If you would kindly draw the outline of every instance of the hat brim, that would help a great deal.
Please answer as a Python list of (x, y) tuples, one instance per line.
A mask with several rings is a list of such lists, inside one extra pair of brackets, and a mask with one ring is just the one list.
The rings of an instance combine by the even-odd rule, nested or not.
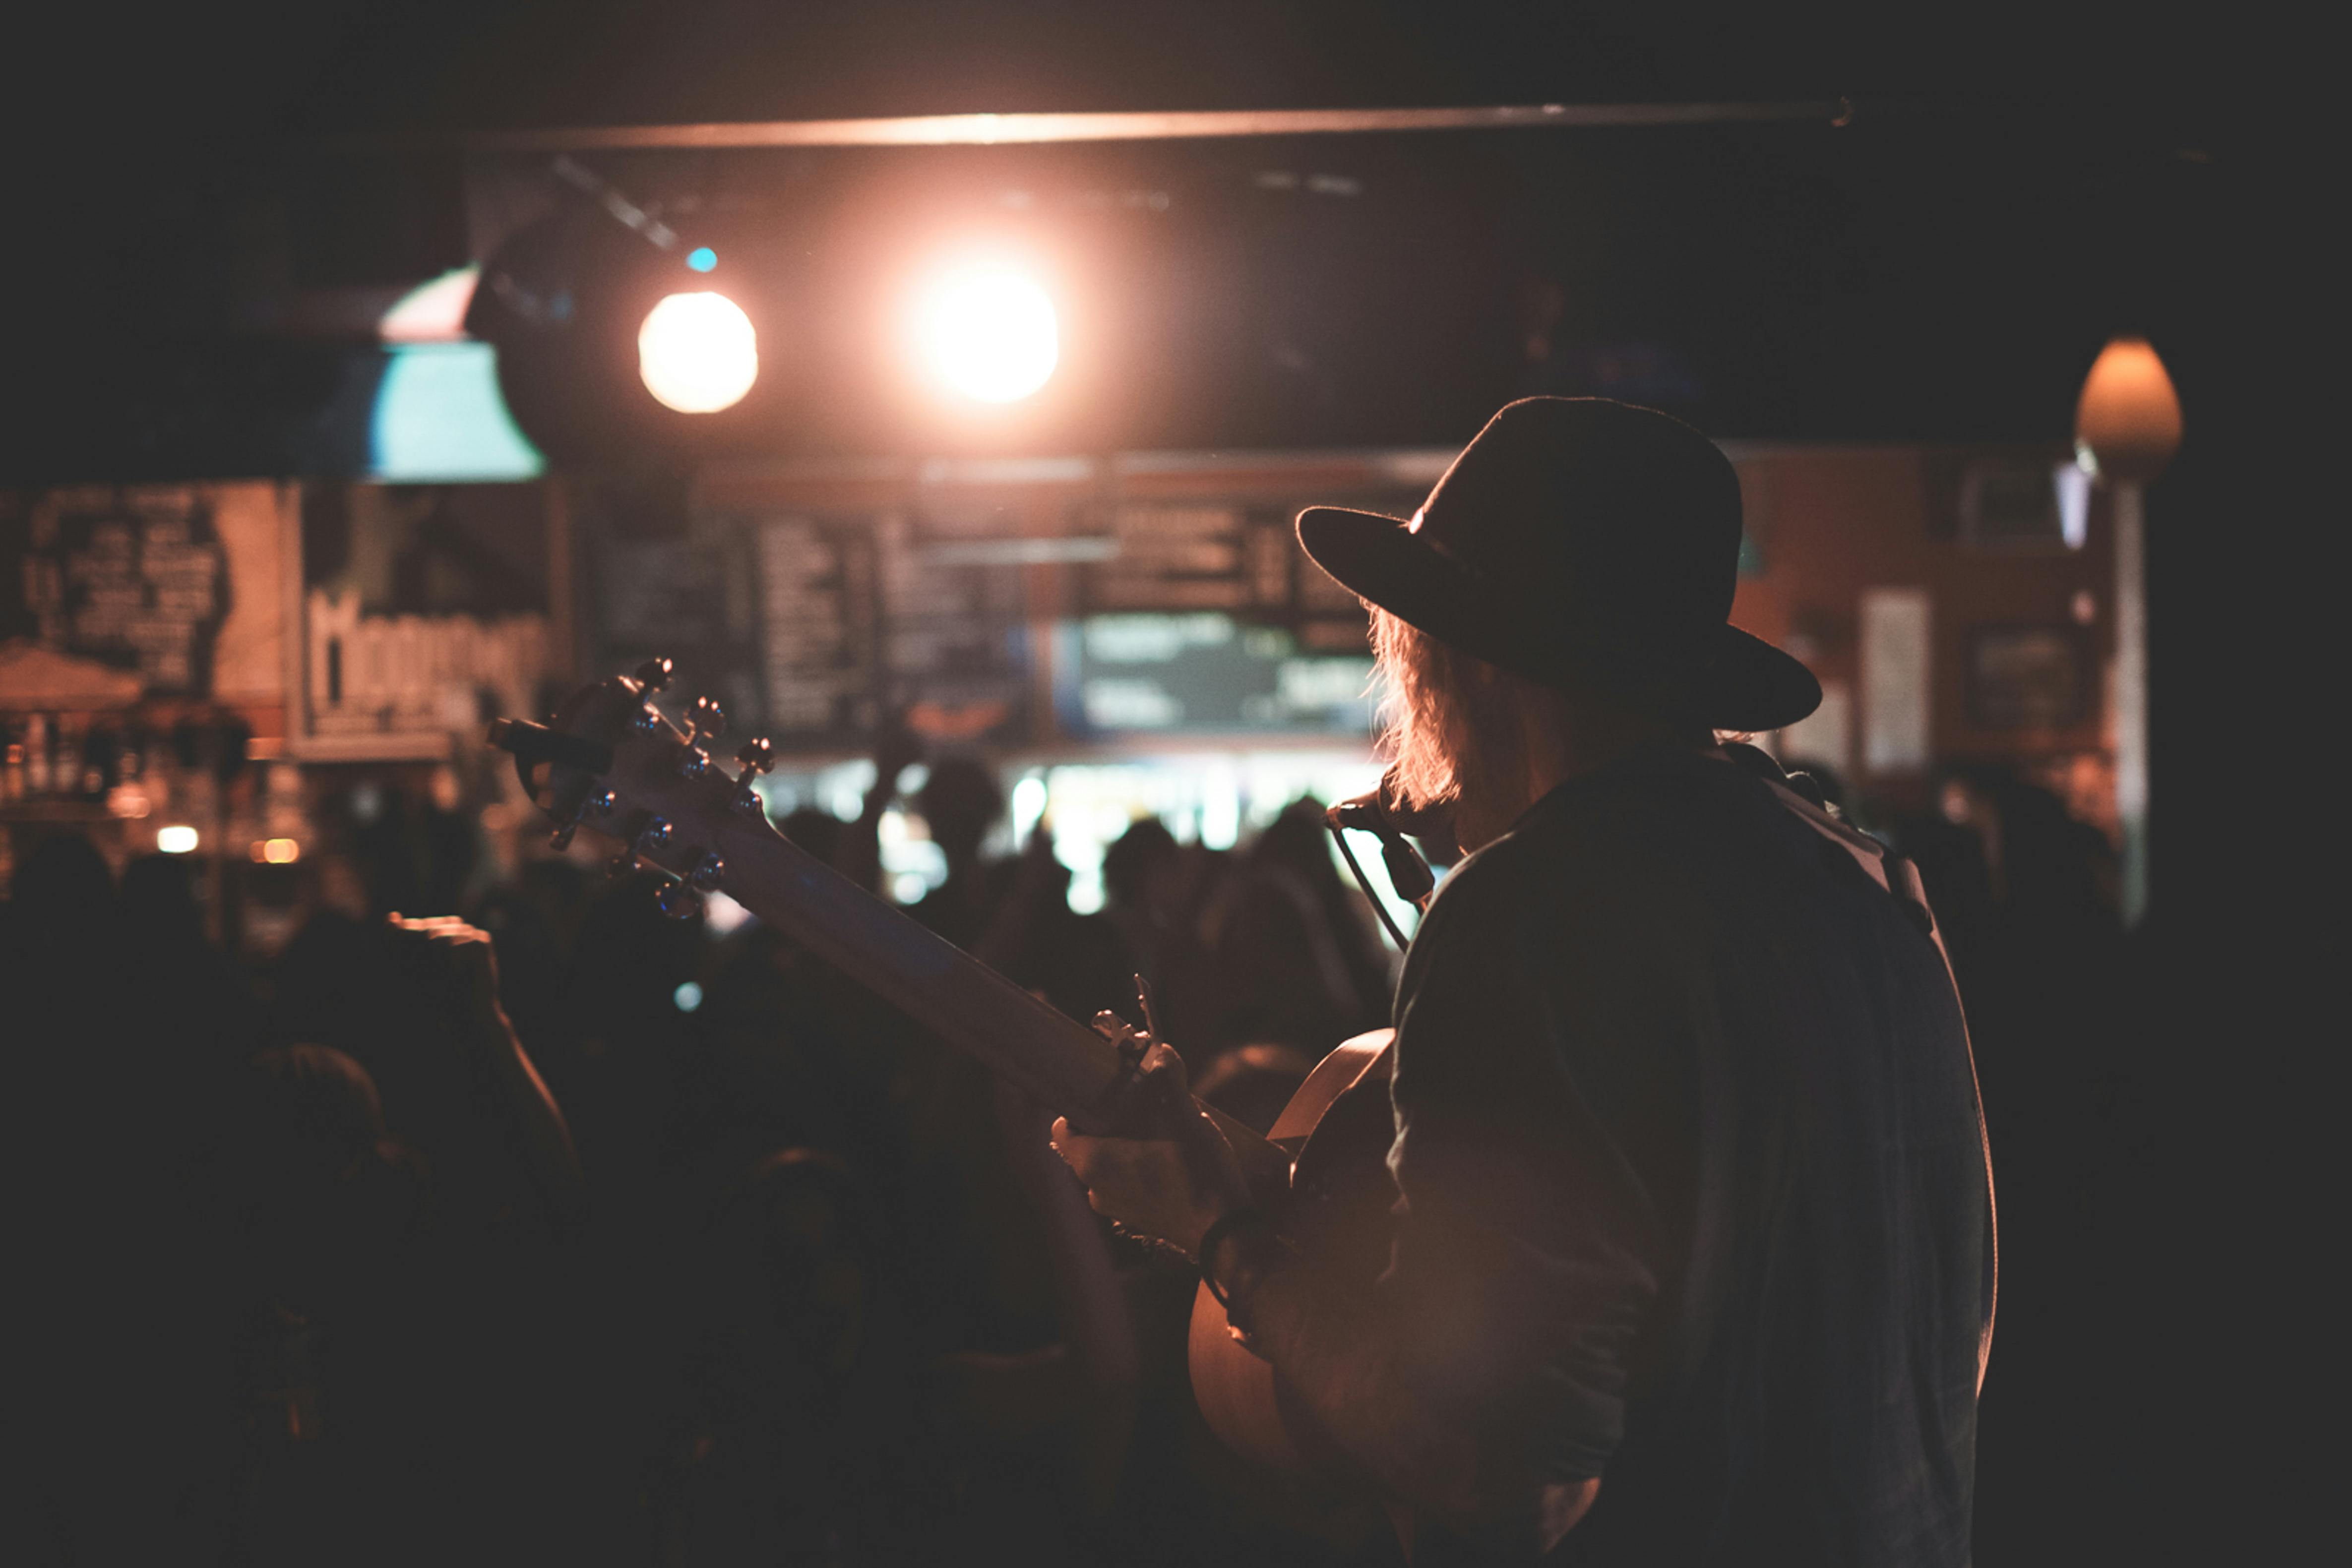
[[(1342, 586), (1438, 640), (1541, 683), (1603, 674), (1610, 661), (1576, 648), (1572, 628), (1529, 626), (1529, 611), (1421, 539), (1406, 521), (1390, 516), (1339, 507), (1311, 507), (1296, 520), (1299, 543), (1315, 564)], [(1714, 629), (1708, 645), (1694, 652), (1687, 676), (1708, 725), (1718, 729), (1755, 733), (1779, 729), (1811, 715), (1822, 700), (1821, 684), (1800, 661), (1764, 641), (1727, 623)]]

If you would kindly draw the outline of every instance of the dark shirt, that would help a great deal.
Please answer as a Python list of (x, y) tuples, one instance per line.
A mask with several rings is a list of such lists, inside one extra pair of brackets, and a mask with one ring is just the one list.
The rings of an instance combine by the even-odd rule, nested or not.
[[(1943, 963), (1922, 922), (1738, 766), (1689, 752), (1643, 755), (1559, 788), (1447, 880), (1413, 944), (1397, 998), (1391, 1170), (1401, 1195), (1383, 1291), (1402, 1336), (1400, 1372), (1477, 1434), (1482, 1466), (1546, 1482), (1603, 1477), (1597, 1504), (1552, 1555), (1559, 1562), (1937, 1565), (1969, 1561), (1979, 1341), (1990, 1205), (1964, 1027)], [(1444, 1562), (1467, 1547), (1431, 1540), (1415, 1559)]]

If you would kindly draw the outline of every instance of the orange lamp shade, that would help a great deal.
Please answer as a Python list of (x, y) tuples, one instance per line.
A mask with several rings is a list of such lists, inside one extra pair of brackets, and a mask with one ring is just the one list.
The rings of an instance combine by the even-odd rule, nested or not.
[(2084, 381), (2076, 413), (2076, 449), (2084, 466), (2105, 481), (2144, 485), (2160, 474), (2175, 455), (2182, 436), (2183, 422), (2179, 402), (2161, 360), (2146, 339), (2127, 336), (2116, 338), (2104, 349)]

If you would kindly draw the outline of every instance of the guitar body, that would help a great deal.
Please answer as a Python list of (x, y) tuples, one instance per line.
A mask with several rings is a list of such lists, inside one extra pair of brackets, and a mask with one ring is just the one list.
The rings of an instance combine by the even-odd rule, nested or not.
[[(1328, 1054), (1296, 1092), (1270, 1131), (1269, 1139), (1295, 1158), (1291, 1193), (1277, 1223), (1320, 1265), (1369, 1283), (1386, 1266), (1389, 1218), (1395, 1196), (1383, 1159), (1392, 1127), (1387, 1089), (1394, 1030), (1383, 1029), (1351, 1039)], [(1274, 1368), (1234, 1340), (1223, 1310), (1203, 1283), (1197, 1291), (1189, 1333), (1188, 1362), (1197, 1405), (1212, 1431), (1234, 1452), (1255, 1463), (1284, 1473), (1307, 1474), (1339, 1469), (1339, 1454)]]

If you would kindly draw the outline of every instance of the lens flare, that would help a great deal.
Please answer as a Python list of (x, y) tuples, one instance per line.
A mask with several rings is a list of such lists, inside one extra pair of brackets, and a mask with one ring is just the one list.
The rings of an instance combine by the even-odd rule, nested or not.
[(759, 370), (756, 330), (748, 316), (734, 302), (715, 291), (673, 294), (660, 300), (646, 316), (638, 335), (641, 376), (650, 394), (666, 406), (684, 413), (718, 413), (740, 402), (756, 381)]
[(1010, 403), (1034, 394), (1052, 377), (1058, 361), (1058, 324), (1054, 304), (1044, 287), (1031, 277), (1007, 267), (976, 266), (948, 271), (932, 278), (918, 295), (915, 312), (917, 354), (929, 379), (946, 391), (981, 402)]

